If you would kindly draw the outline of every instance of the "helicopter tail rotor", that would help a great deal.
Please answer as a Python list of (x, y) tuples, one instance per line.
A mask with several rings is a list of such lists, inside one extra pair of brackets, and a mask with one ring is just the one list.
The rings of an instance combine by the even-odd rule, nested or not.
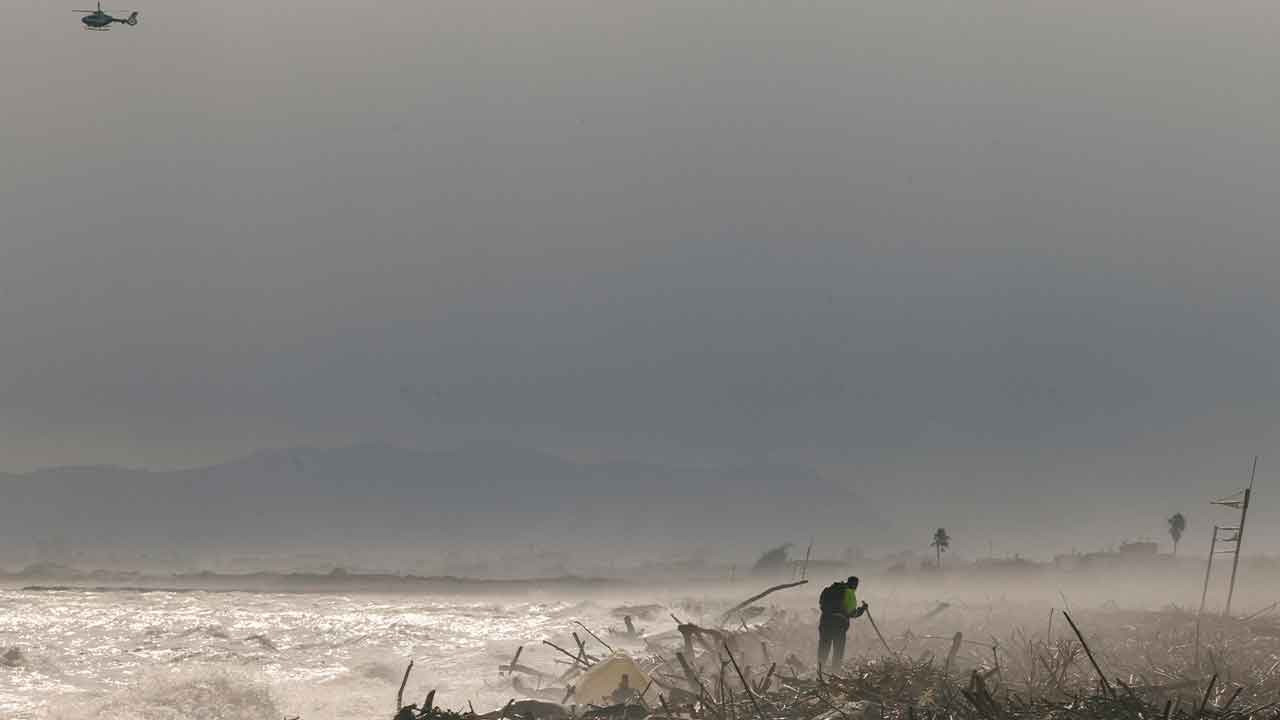
[(128, 25), (132, 26), (136, 26), (138, 23), (138, 12), (135, 11), (131, 13), (129, 17), (125, 21)]

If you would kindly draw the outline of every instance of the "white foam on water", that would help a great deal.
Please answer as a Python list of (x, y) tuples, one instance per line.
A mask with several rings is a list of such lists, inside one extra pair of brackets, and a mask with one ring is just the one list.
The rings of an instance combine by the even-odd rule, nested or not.
[(555, 651), (539, 645), (540, 639), (567, 636), (577, 619), (601, 628), (612, 621), (596, 603), (474, 600), (420, 596), (182, 592), (54, 591), (0, 591), (0, 648), (18, 647), (23, 661), (0, 666), (0, 717), (27, 720), (93, 717), (156, 720), (181, 717), (238, 720), (300, 716), (306, 720), (390, 716), (407, 660), (414, 659), (416, 667), (405, 690), (405, 702), (418, 702), (434, 688), (442, 705), (462, 709), (470, 701), (483, 710), (501, 706), (511, 695), (511, 686), (497, 683), (496, 666), (508, 660), (518, 645), (527, 646), (521, 661), (555, 670)]
[(278, 720), (282, 713), (267, 682), (249, 673), (219, 669), (187, 669), (172, 673), (149, 675), (135, 685), (109, 694), (103, 698), (67, 697), (52, 701), (43, 713), (52, 720), (83, 720), (88, 717), (115, 720)]

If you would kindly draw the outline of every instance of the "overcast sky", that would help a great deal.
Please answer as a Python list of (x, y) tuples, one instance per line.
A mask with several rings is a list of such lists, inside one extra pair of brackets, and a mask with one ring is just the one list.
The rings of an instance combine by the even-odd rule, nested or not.
[(589, 456), (673, 459), (750, 456), (801, 460), (889, 485), (907, 476), (952, 487), (1070, 487), (1077, 479), (1190, 488), (1214, 472), (1237, 478), (1279, 438), (1280, 100), (1280, 11), (1267, 2), (761, 2), (411, 1), (189, 0), (106, 8), (141, 11), (139, 26), (83, 32), (71, 1), (0, 0), (0, 303), (0, 466), (14, 470), (52, 464), (197, 465), (272, 446), (382, 440), (428, 448), (460, 442), (509, 442)]

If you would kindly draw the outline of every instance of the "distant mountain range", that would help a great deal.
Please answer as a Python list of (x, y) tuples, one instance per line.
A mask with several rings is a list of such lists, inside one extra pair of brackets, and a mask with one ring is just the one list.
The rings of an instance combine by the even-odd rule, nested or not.
[(725, 466), (688, 468), (630, 462), (578, 463), (544, 452), (510, 448), (464, 448), (441, 451), (420, 451), (382, 445), (358, 445), (331, 449), (299, 448), (261, 451), (235, 461), (201, 468), (159, 471), (105, 466), (53, 468), (18, 474), (0, 474), (0, 541), (53, 542), (73, 545), (159, 543), (194, 546), (291, 541), (336, 544), (447, 541), (465, 543), (521, 542), (556, 535), (594, 541), (635, 542), (757, 538), (761, 544), (803, 539), (824, 523), (840, 523), (859, 507), (847, 482), (832, 480), (807, 467), (756, 462)]

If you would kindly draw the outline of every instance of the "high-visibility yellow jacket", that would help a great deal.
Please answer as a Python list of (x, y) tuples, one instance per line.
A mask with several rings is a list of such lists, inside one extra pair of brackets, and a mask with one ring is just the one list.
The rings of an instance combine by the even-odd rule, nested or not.
[(843, 600), (843, 607), (845, 614), (851, 617), (856, 617), (855, 613), (858, 607), (857, 599), (855, 590), (851, 588), (846, 588)]

